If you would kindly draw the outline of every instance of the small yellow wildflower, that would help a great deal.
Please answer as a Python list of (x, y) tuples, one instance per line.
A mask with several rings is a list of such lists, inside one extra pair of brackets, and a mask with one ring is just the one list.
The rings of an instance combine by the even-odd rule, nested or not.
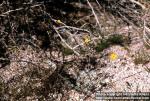
[(91, 41), (90, 36), (86, 35), (83, 37), (83, 39), (85, 44), (87, 44)]
[(57, 20), (56, 22), (60, 24), (62, 24), (61, 20)]
[(117, 54), (113, 52), (113, 54), (112, 52), (109, 56), (110, 60), (115, 60), (119, 57), (118, 56)]

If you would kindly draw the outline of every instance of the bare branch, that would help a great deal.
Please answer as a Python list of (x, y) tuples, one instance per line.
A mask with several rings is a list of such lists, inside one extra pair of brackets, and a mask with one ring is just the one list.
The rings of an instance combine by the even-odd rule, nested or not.
[[(17, 11), (23, 10), (25, 8), (22, 7), (14, 10), (10, 10), (1, 14), (0, 15), (1, 16), (6, 16), (11, 13)], [(31, 8), (38, 7), (36, 6), (41, 6), (43, 4), (39, 4), (31, 6)]]
[[(90, 0), (87, 0), (87, 2), (91, 9), (97, 23), (100, 29), (101, 29), (101, 25), (95, 12), (94, 9), (89, 1)], [(99, 36), (102, 40), (102, 36), (100, 35)]]
[(138, 5), (143, 9), (147, 8), (139, 2), (134, 0), (129, 0), (132, 2)]
[(55, 27), (54, 28), (54, 29), (60, 38), (62, 42), (64, 42), (66, 46), (72, 50), (73, 50), (74, 53), (78, 56), (79, 56), (81, 55), (70, 46), (69, 46), (68, 42), (67, 44), (66, 42), (59, 33)]

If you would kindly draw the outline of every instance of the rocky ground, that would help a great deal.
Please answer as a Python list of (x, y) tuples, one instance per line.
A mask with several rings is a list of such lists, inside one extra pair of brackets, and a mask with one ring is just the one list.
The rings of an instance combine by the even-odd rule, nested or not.
[[(104, 9), (98, 6), (95, 2), (91, 2), (92, 7), (95, 7), (93, 12), (92, 9), (88, 4), (82, 4), (77, 2), (75, 3), (70, 3), (75, 7), (77, 7), (79, 11), (69, 13), (64, 11), (61, 8), (60, 12), (63, 13), (61, 16), (68, 16), (68, 22), (65, 17), (62, 19), (53, 15), (51, 20), (50, 18), (46, 23), (45, 19), (35, 23), (28, 22), (30, 30), (29, 36), (24, 30), (21, 34), (16, 34), (17, 26), (12, 27), (15, 34), (19, 39), (14, 41), (10, 40), (15, 38), (11, 36), (8, 37), (10, 41), (6, 42), (7, 50), (8, 51), (4, 53), (9, 55), (1, 57), (1, 60), (11, 62), (4, 66), (1, 62), (0, 73), (0, 100), (21, 101), (53, 101), (51, 100), (60, 101), (79, 101), (79, 99), (83, 99), (83, 101), (95, 101), (95, 93), (99, 91), (104, 92), (150, 92), (150, 56), (149, 39), (145, 42), (144, 40), (145, 36), (143, 36), (145, 26), (139, 24), (145, 20), (141, 19), (147, 15), (145, 19), (147, 28), (149, 27), (149, 11), (144, 15), (142, 15), (133, 21), (133, 15), (129, 24), (125, 23), (130, 19), (124, 19), (128, 16), (121, 17), (116, 16), (118, 15), (113, 15), (112, 10), (105, 11)], [(43, 15), (43, 11), (40, 7), (36, 9), (32, 9), (30, 13), (33, 12), (42, 12)], [(27, 20), (33, 20), (37, 21), (40, 17), (34, 20), (31, 15)], [(49, 23), (53, 26), (54, 29), (48, 29)], [(139, 21), (136, 23), (140, 25), (138, 26), (133, 23), (137, 20)], [(100, 35), (104, 35), (105, 36), (101, 39)], [(21, 39), (22, 35), (24, 38), (23, 42)], [(99, 23), (98, 24), (96, 17), (97, 15)], [(96, 16), (92, 13), (96, 11)], [(16, 21), (12, 24), (16, 24), (18, 22)], [(149, 33), (145, 34), (149, 37)], [(3, 39), (7, 40), (4, 37), (0, 39)], [(3, 32), (1, 29), (1, 33), (7, 33)], [(57, 12), (56, 8), (54, 11)]]

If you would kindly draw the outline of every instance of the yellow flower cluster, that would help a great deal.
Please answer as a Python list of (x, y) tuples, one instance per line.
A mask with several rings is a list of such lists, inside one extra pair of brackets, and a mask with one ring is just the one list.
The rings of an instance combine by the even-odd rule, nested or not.
[(109, 55), (109, 59), (112, 60), (116, 60), (118, 57), (119, 56), (115, 53), (113, 52)]
[(90, 40), (91, 42), (90, 36), (86, 35), (84, 36), (83, 37), (84, 44), (87, 44), (85, 45), (89, 44)]

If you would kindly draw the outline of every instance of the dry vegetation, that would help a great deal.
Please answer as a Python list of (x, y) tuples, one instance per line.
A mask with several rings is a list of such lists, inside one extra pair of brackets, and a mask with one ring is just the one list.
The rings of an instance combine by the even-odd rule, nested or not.
[(123, 92), (127, 91), (134, 92), (150, 92), (150, 10), (150, 0), (73, 0), (13, 0), (15, 1), (7, 0), (2, 0), (0, 3), (0, 101), (71, 101), (79, 101), (79, 97), (81, 97), (86, 101), (94, 101), (94, 93), (97, 91), (110, 91), (114, 92), (119, 91)]

